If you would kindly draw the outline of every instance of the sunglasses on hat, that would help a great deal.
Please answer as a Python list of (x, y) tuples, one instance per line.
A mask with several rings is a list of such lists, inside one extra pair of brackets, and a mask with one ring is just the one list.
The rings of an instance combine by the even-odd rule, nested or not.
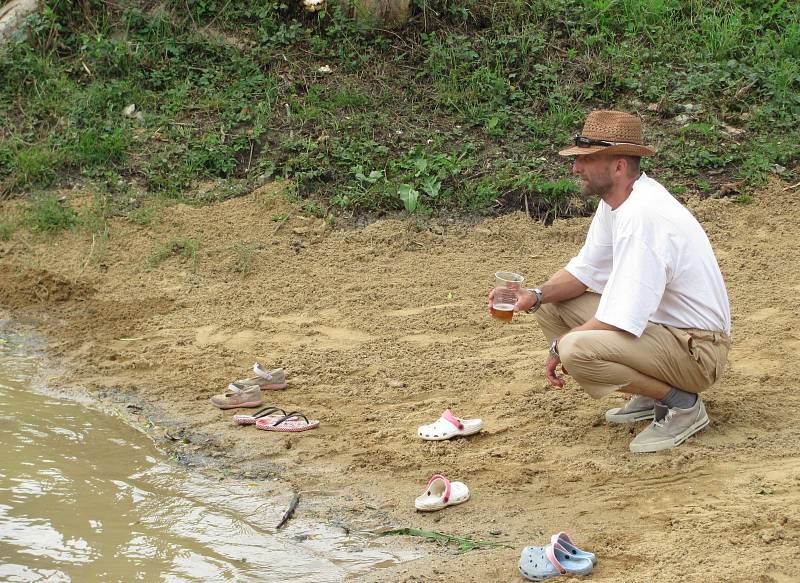
[(616, 142), (586, 137), (579, 134), (574, 135), (574, 143), (576, 146), (584, 148), (594, 146), (602, 146), (607, 147), (626, 144), (632, 144), (629, 142)]

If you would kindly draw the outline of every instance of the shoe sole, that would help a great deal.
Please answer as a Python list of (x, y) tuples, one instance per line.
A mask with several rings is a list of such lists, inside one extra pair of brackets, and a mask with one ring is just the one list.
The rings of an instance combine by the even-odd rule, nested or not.
[(710, 421), (707, 415), (696, 422), (686, 430), (674, 438), (669, 440), (665, 440), (657, 442), (645, 444), (637, 444), (631, 443), (629, 446), (630, 451), (634, 453), (649, 453), (671, 449), (677, 447), (686, 441), (690, 437), (709, 425)]
[(620, 424), (637, 422), (639, 421), (652, 420), (654, 417), (654, 410), (644, 410), (642, 411), (633, 412), (625, 414), (612, 414), (608, 411), (605, 415), (606, 422)]
[(212, 405), (220, 409), (225, 410), (239, 408), (252, 408), (261, 406), (263, 403), (263, 401), (255, 401), (251, 402), (247, 402), (239, 404), (227, 405), (220, 405), (212, 402)]

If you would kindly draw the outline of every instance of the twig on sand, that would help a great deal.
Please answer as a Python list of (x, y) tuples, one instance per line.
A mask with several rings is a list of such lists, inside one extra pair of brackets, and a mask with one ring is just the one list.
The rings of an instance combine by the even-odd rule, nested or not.
[(525, 211), (528, 217), (531, 218), (531, 216), (529, 208), (528, 197), (526, 192), (524, 195)]
[(280, 529), (292, 516), (299, 502), (300, 497), (299, 494), (295, 493), (290, 503), (288, 508), (282, 517), (280, 521), (276, 527), (276, 530)]
[(788, 186), (782, 189), (782, 191), (786, 191), (794, 189), (800, 186), (800, 182), (798, 182), (798, 183)]

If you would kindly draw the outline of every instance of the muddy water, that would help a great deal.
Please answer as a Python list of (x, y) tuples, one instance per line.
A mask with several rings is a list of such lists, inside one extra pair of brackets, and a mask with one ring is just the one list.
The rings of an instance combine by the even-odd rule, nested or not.
[(363, 572), (394, 564), (401, 559), (361, 536), (345, 536), (342, 530), (317, 524), (304, 524), (299, 516), (277, 535), (273, 529), (292, 495), (267, 489), (263, 484), (209, 480), (166, 459), (147, 438), (118, 419), (96, 412), (81, 404), (32, 392), (30, 386), (40, 364), (0, 331), (0, 581), (88, 582), (93, 581), (272, 581), (313, 582), (342, 581)]

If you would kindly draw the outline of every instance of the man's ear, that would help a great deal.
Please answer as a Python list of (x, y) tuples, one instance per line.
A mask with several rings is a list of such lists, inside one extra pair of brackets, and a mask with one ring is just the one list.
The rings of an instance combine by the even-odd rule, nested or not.
[(618, 176), (626, 176), (628, 171), (628, 165), (627, 160), (623, 157), (617, 157), (615, 160), (614, 169), (614, 173)]

